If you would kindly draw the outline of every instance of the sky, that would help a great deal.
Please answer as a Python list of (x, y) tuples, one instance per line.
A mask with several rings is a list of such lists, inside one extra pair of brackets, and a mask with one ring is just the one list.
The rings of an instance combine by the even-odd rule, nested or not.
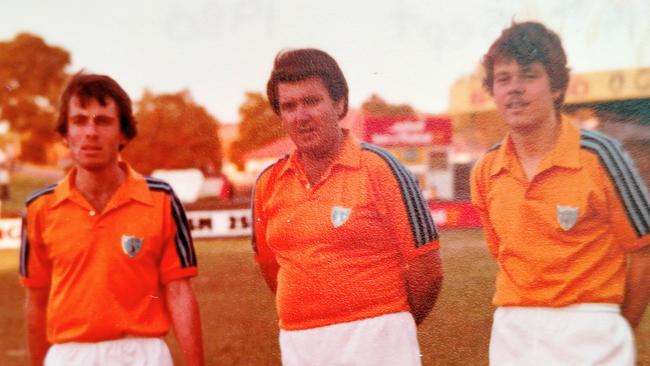
[(11, 40), (19, 31), (40, 35), (48, 44), (63, 47), (72, 54), (71, 73), (83, 68), (88, 71), (110, 75), (122, 85), (135, 101), (139, 99), (145, 88), (157, 93), (189, 90), (196, 101), (223, 123), (239, 121), (238, 111), (246, 91), (264, 91), (274, 57), (283, 48), (312, 47), (320, 48), (331, 54), (340, 64), (350, 86), (350, 106), (357, 107), (374, 92), (391, 103), (409, 103), (422, 113), (443, 113), (448, 109), (450, 89), (456, 79), (476, 70), (486, 49), (512, 21), (539, 20), (560, 34), (568, 55), (569, 65), (575, 73), (650, 66), (650, 0), (423, 0), (189, 0), (117, 0), (98, 2), (83, 0), (24, 0), (18, 1), (0, 0), (0, 40)]

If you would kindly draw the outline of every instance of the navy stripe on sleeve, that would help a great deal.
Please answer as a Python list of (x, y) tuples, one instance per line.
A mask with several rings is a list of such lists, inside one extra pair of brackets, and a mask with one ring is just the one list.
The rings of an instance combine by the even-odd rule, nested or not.
[(42, 196), (53, 193), (57, 185), (58, 184), (53, 184), (39, 190), (33, 192), (29, 195), (28, 196), (25, 202), (25, 205), (28, 206), (37, 199)]
[(145, 177), (150, 190), (162, 191), (170, 195), (171, 207), (171, 212), (177, 228), (177, 234), (175, 240), (176, 250), (183, 268), (197, 265), (197, 261), (189, 226), (185, 212), (182, 204), (173, 191), (172, 187), (164, 181), (153, 177)]
[(650, 205), (648, 201), (647, 189), (643, 181), (638, 174), (633, 162), (618, 142), (602, 134), (593, 131), (585, 130), (581, 130), (581, 147), (591, 150), (598, 155), (615, 187), (624, 206), (628, 217), (639, 237), (650, 233)]
[[(22, 214), (21, 225), (21, 242), (20, 247), (19, 270), (19, 274), (24, 277), (28, 277), (28, 264), (30, 252), (30, 245), (27, 233), (27, 225), (26, 212)], [(41, 197), (54, 193), (57, 184), (53, 184), (29, 194), (25, 202), (25, 207), (27, 207)]]
[(30, 248), (28, 239), (27, 234), (27, 221), (25, 216), (23, 215), (21, 222), (21, 238), (20, 253), (19, 270), (19, 274), (24, 277), (28, 277), (28, 261), (30, 252)]
[(438, 239), (438, 234), (427, 203), (424, 199), (415, 178), (412, 173), (405, 168), (396, 158), (387, 151), (375, 145), (365, 143), (361, 143), (362, 149), (376, 154), (383, 159), (387, 163), (397, 180), (406, 209), (410, 225), (417, 248), (433, 240)]

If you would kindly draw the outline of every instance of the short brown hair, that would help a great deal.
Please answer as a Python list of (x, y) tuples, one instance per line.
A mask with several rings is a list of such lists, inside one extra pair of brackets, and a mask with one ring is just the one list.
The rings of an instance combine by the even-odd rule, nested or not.
[(277, 90), (278, 83), (283, 82), (292, 82), (301, 81), (313, 77), (319, 77), (327, 89), (332, 100), (337, 101), (344, 100), (344, 108), (342, 113), (338, 118), (343, 118), (347, 114), (348, 106), (348, 86), (345, 78), (337, 62), (328, 54), (321, 50), (310, 48), (294, 49), (280, 51), (275, 58), (273, 69), (270, 77), (267, 83), (267, 96), (276, 114), (280, 114)]
[(120, 129), (122, 133), (127, 140), (133, 139), (137, 134), (137, 123), (132, 110), (132, 103), (128, 95), (120, 86), (117, 82), (108, 76), (95, 74), (86, 74), (79, 72), (73, 76), (62, 94), (60, 101), (59, 113), (56, 130), (62, 136), (66, 136), (68, 131), (68, 123), (69, 103), (72, 97), (76, 95), (83, 107), (91, 99), (95, 99), (104, 107), (107, 103), (107, 98), (111, 98), (115, 102), (118, 109), (120, 124)]
[(490, 47), (482, 62), (485, 72), (483, 84), (487, 91), (492, 95), (494, 78), (494, 67), (495, 63), (506, 60), (514, 60), (521, 65), (528, 65), (539, 62), (543, 65), (549, 77), (552, 90), (561, 91), (560, 97), (554, 103), (557, 112), (562, 106), (569, 81), (569, 70), (565, 53), (559, 36), (539, 22), (530, 22), (514, 23), (510, 27), (502, 31), (501, 35)]

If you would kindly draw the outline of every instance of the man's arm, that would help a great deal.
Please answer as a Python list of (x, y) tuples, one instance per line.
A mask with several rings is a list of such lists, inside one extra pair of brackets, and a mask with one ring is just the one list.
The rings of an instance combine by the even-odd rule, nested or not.
[(198, 366), (204, 364), (204, 358), (201, 323), (198, 304), (190, 283), (189, 279), (182, 279), (173, 281), (165, 285), (165, 295), (167, 307), (169, 311), (175, 336), (183, 355), (185, 366)]
[(279, 269), (279, 265), (274, 261), (270, 261), (266, 262), (258, 261), (260, 268), (262, 274), (264, 279), (271, 291), (272, 291), (274, 295), (277, 291), (277, 277)]
[(650, 245), (630, 254), (627, 270), (625, 296), (622, 309), (623, 315), (628, 321), (632, 328), (636, 328), (640, 322), (650, 299)]
[(277, 277), (279, 269), (279, 265), (273, 252), (266, 242), (266, 219), (263, 214), (262, 209), (265, 199), (262, 193), (268, 183), (268, 173), (266, 177), (264, 171), (258, 179), (255, 185), (253, 196), (252, 208), (253, 218), (253, 234), (251, 239), (256, 261), (259, 265), (264, 279), (271, 291), (275, 294), (277, 290)]
[(425, 319), (433, 307), (438, 297), (442, 284), (443, 274), (441, 257), (438, 250), (433, 250), (414, 258), (407, 263), (405, 271), (407, 296), (411, 307), (411, 311), (416, 323), (419, 324)]
[(50, 346), (47, 340), (46, 329), (46, 317), (49, 295), (49, 287), (47, 288), (27, 288), (25, 308), (25, 316), (27, 328), (27, 343), (32, 365), (37, 366), (43, 365), (45, 356)]

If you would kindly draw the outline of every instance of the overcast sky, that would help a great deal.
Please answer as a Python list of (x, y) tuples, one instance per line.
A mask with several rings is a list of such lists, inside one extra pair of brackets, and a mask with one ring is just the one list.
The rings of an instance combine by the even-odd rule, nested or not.
[(0, 1), (0, 39), (9, 40), (19, 32), (28, 31), (43, 37), (47, 43), (63, 47), (72, 54), (71, 72), (84, 68), (93, 72), (109, 74), (122, 84), (134, 99), (139, 99), (145, 87), (157, 92), (174, 92), (187, 87), (197, 101), (223, 122), (236, 122), (244, 91), (263, 91), (275, 55), (281, 48), (314, 47), (324, 49), (337, 59), (348, 79), (351, 105), (356, 107), (373, 92), (394, 103), (409, 103), (422, 112), (443, 113), (447, 110), (450, 87), (457, 78), (474, 70), (490, 44), (512, 20), (540, 20), (559, 33), (567, 50), (571, 68), (578, 72), (650, 66), (650, 0), (451, 0), (373, 0), (365, 1), (343, 0), (116, 0), (99, 2), (76, 0), (40, 1), (36, 0)]

